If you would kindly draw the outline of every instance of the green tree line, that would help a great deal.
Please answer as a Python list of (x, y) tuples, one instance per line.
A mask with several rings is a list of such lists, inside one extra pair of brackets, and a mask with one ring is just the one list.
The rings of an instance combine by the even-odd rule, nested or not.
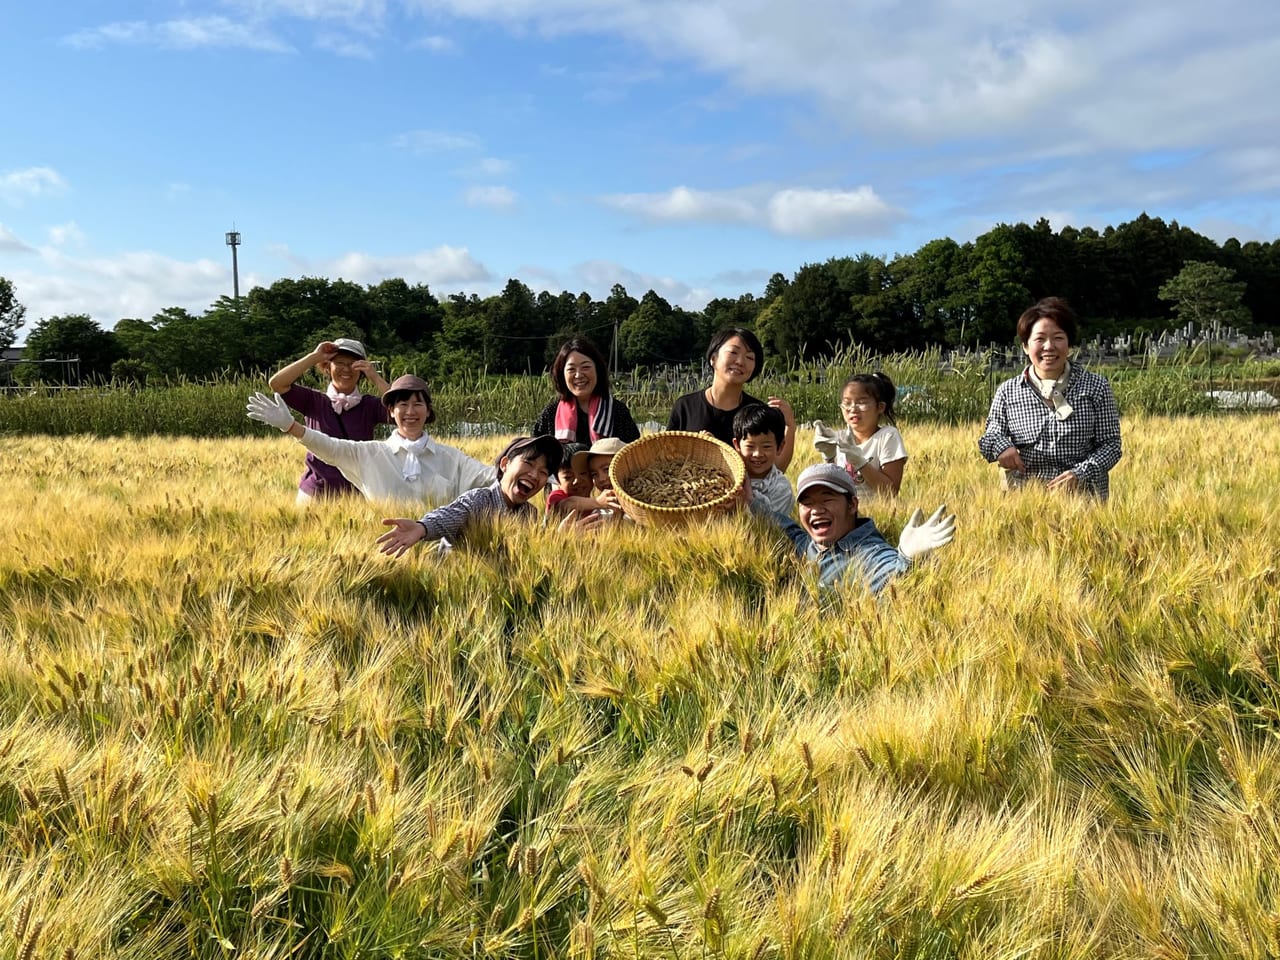
[[(172, 306), (147, 319), (123, 318), (109, 331), (84, 315), (45, 318), (34, 325), (26, 343), (28, 359), (80, 357), (78, 369), (28, 364), (16, 374), (23, 381), (114, 377), (132, 380), (179, 377), (204, 378), (228, 371), (268, 370), (309, 350), (320, 340), (346, 335), (365, 340), (378, 355), (393, 356), (426, 376), (481, 370), (497, 373), (540, 372), (568, 334), (584, 331), (626, 369), (697, 362), (712, 330), (731, 324), (754, 328), (772, 355), (788, 360), (812, 359), (854, 345), (875, 353), (1010, 343), (1017, 314), (1042, 295), (1062, 295), (1072, 300), (1090, 335), (1166, 329), (1191, 318), (1202, 324), (1216, 320), (1255, 330), (1277, 328), (1272, 307), (1280, 298), (1280, 242), (1218, 243), (1184, 226), (1144, 214), (1116, 227), (1053, 230), (1047, 221), (997, 226), (968, 244), (938, 238), (910, 254), (841, 256), (803, 266), (789, 278), (775, 272), (761, 293), (712, 300), (699, 312), (673, 305), (652, 289), (638, 299), (618, 284), (603, 301), (586, 294), (536, 292), (516, 278), (487, 298), (459, 293), (440, 299), (425, 285), (392, 278), (372, 286), (318, 277), (287, 279), (253, 289), (238, 303), (225, 296), (200, 315)], [(1215, 280), (1206, 287), (1206, 268)]]

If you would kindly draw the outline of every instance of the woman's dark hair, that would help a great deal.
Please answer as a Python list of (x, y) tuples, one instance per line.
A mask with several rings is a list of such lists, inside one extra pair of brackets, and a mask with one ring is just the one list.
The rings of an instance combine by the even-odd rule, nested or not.
[(784, 443), (786, 426), (784, 417), (780, 410), (762, 404), (753, 403), (744, 406), (738, 410), (733, 419), (733, 432), (735, 440), (742, 441), (753, 435), (773, 434), (779, 447)]
[(896, 416), (894, 410), (894, 403), (896, 399), (897, 391), (895, 386), (890, 378), (882, 372), (857, 374), (850, 377), (841, 388), (841, 395), (851, 385), (857, 384), (863, 386), (878, 401), (886, 406), (881, 416), (890, 423), (896, 425)]
[(753, 380), (760, 372), (764, 364), (765, 353), (759, 338), (751, 331), (741, 327), (727, 327), (720, 330), (712, 337), (706, 353), (706, 360), (708, 364), (713, 366), (715, 356), (727, 341), (735, 337), (742, 339), (755, 358), (755, 365), (748, 381)]
[(558, 394), (562, 400), (569, 401), (573, 395), (568, 389), (564, 376), (564, 368), (571, 353), (578, 352), (593, 360), (596, 370), (596, 385), (592, 395), (606, 397), (610, 394), (608, 367), (606, 359), (598, 347), (589, 339), (584, 336), (574, 336), (562, 345), (551, 365), (550, 376)]
[(1066, 333), (1069, 347), (1077, 343), (1078, 327), (1076, 315), (1066, 300), (1060, 297), (1045, 297), (1025, 311), (1017, 321), (1017, 337), (1024, 346), (1028, 343), (1032, 329), (1040, 319), (1049, 319)]

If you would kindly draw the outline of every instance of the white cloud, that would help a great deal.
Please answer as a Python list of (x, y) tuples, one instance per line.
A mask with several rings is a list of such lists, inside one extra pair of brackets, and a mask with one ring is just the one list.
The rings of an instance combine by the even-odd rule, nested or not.
[(609, 195), (600, 199), (608, 206), (653, 221), (736, 223), (752, 223), (759, 219), (759, 206), (743, 196), (728, 192), (699, 191), (683, 186), (678, 186), (664, 193), (637, 193)]
[(381, 21), (386, 13), (386, 0), (229, 0), (229, 5), (255, 17), (262, 18), (286, 17), (309, 20), (342, 20), (354, 23), (375, 23)]
[(293, 263), (301, 275), (328, 277), (335, 280), (340, 278), (364, 284), (375, 284), (389, 278), (402, 278), (411, 283), (421, 282), (433, 286), (443, 286), (486, 282), (492, 279), (490, 271), (465, 248), (442, 245), (432, 249), (399, 255), (372, 255), (359, 252), (350, 252), (336, 258), (322, 259), (299, 257), (282, 247), (279, 252)]
[(862, 186), (852, 191), (801, 189), (785, 189), (774, 194), (768, 202), (768, 223), (775, 232), (788, 236), (811, 237), (831, 237), (854, 234), (880, 233), (903, 216), (877, 196), (869, 186)]
[(825, 237), (882, 233), (906, 215), (888, 205), (867, 185), (852, 190), (789, 188), (770, 192), (765, 188), (731, 191), (700, 191), (681, 186), (666, 192), (609, 195), (599, 199), (606, 205), (650, 221), (669, 222), (743, 224), (760, 226), (782, 236)]
[(1274, 191), (1280, 189), (1280, 148), (1269, 145), (1245, 147), (1224, 152), (1222, 159), (1223, 165), (1235, 182), (1236, 188), (1245, 191)]
[(713, 296), (710, 290), (694, 286), (674, 278), (635, 271), (611, 261), (598, 259), (582, 263), (575, 267), (574, 274), (584, 289), (597, 299), (607, 299), (613, 284), (622, 284), (629, 294), (639, 299), (650, 290), (654, 290), (670, 303), (691, 310), (701, 310)]
[(511, 211), (518, 205), (518, 195), (508, 187), (499, 185), (478, 185), (467, 188), (464, 194), (464, 201), (469, 206), (490, 209), (498, 211)]
[(374, 51), (367, 43), (350, 37), (337, 34), (327, 33), (317, 36), (315, 42), (315, 48), (346, 58), (369, 60), (374, 59)]
[(34, 252), (34, 248), (30, 247), (8, 228), (4, 224), (0, 224), (0, 251), (12, 253), (29, 253)]
[(440, 35), (426, 35), (415, 40), (408, 45), (413, 49), (421, 49), (433, 53), (440, 54), (451, 53), (456, 50), (456, 44), (451, 38)]
[(66, 246), (82, 246), (86, 240), (83, 232), (74, 221), (65, 224), (48, 227), (49, 242), (55, 246), (61, 247)]
[(503, 176), (511, 170), (512, 165), (509, 161), (493, 157), (485, 157), (469, 168), (459, 171), (460, 175), (468, 176), (493, 178)]
[(946, 0), (917, 0), (911, 4), (851, 3), (846, 0), (810, 0), (801, 9), (784, 0), (409, 0), (412, 9), (498, 23), (511, 29), (532, 28), (547, 36), (580, 33), (619, 35), (662, 59), (687, 61), (749, 93), (797, 95), (814, 100), (847, 131), (897, 142), (904, 133), (921, 142), (1001, 136), (1015, 142), (1081, 142), (1087, 149), (1172, 147), (1190, 142), (1217, 143), (1240, 132), (1280, 127), (1280, 108), (1273, 92), (1280, 83), (1280, 6), (1268, 3), (1234, 3), (1219, 17), (1210, 17), (1198, 0), (1134, 0), (1126, 5), (1093, 0), (996, 0), (978, 5)]
[(12, 204), (17, 205), (27, 199), (63, 193), (67, 187), (65, 180), (52, 168), (41, 166), (12, 171), (0, 175), (0, 197)]
[(474, 134), (420, 129), (399, 134), (394, 137), (392, 142), (395, 147), (417, 154), (426, 154), (480, 149), (481, 141)]
[(292, 48), (259, 25), (234, 21), (222, 16), (209, 16), (160, 22), (122, 21), (79, 31), (64, 38), (65, 43), (78, 49), (95, 49), (113, 45), (146, 46), (177, 50), (204, 48), (241, 48), (266, 52), (292, 52)]
[[(88, 314), (106, 328), (125, 317), (149, 318), (166, 307), (180, 306), (198, 313), (208, 308), (219, 296), (231, 292), (231, 266), (209, 260), (181, 261), (150, 251), (129, 252), (113, 257), (76, 257), (50, 245), (39, 249), (41, 268), (16, 271), (11, 279), (21, 288), (29, 325), (40, 319), (65, 314)], [(259, 281), (253, 276), (242, 277), (242, 288)]]

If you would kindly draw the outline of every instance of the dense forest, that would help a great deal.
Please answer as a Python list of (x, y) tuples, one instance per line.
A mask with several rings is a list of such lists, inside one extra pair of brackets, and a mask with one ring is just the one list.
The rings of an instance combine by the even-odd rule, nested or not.
[[(1076, 307), (1088, 336), (1168, 329), (1186, 320), (1219, 321), (1254, 331), (1278, 328), (1273, 306), (1280, 297), (1280, 241), (1220, 244), (1187, 228), (1145, 215), (1107, 230), (1052, 228), (1047, 221), (998, 226), (968, 244), (942, 238), (889, 260), (866, 253), (803, 265), (790, 278), (776, 272), (761, 292), (711, 300), (701, 312), (675, 307), (651, 289), (638, 299), (618, 284), (602, 302), (586, 294), (536, 292), (516, 278), (489, 298), (457, 293), (440, 299), (425, 285), (392, 278), (371, 286), (317, 277), (286, 279), (252, 290), (238, 302), (223, 296), (200, 316), (173, 306), (148, 319), (123, 317), (109, 330), (83, 314), (40, 319), (27, 337), (27, 359), (80, 357), (75, 376), (138, 380), (171, 377), (203, 378), (227, 371), (267, 370), (310, 350), (318, 341), (344, 335), (363, 339), (375, 355), (398, 358), (428, 377), (462, 369), (509, 373), (541, 371), (567, 334), (586, 331), (625, 368), (696, 362), (712, 330), (731, 324), (754, 328), (773, 357), (811, 359), (853, 343), (876, 352), (1010, 343), (1016, 315), (1041, 295), (1066, 295)], [(19, 382), (72, 375), (57, 365), (23, 364), (14, 373)]]

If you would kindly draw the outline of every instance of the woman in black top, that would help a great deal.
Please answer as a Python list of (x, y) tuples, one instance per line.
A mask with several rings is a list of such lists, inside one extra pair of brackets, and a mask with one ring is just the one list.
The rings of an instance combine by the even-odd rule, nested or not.
[(562, 345), (551, 367), (550, 376), (558, 395), (539, 413), (530, 430), (533, 436), (553, 435), (563, 443), (577, 442), (589, 445), (601, 437), (613, 437), (628, 443), (639, 439), (639, 431), (629, 410), (624, 403), (610, 395), (607, 364), (598, 347), (586, 337), (574, 337)]
[[(744, 392), (745, 384), (754, 379), (764, 362), (764, 348), (754, 333), (742, 327), (730, 327), (721, 330), (713, 337), (707, 351), (706, 358), (713, 371), (713, 381), (710, 387), (684, 395), (676, 401), (669, 418), (668, 429), (698, 432), (704, 431), (731, 445), (733, 441), (733, 419), (738, 410), (747, 405), (766, 403)], [(786, 433), (776, 461), (779, 469), (786, 471), (794, 453), (795, 421), (792, 407), (786, 400), (770, 396), (766, 405), (778, 408), (783, 414), (786, 424)]]

